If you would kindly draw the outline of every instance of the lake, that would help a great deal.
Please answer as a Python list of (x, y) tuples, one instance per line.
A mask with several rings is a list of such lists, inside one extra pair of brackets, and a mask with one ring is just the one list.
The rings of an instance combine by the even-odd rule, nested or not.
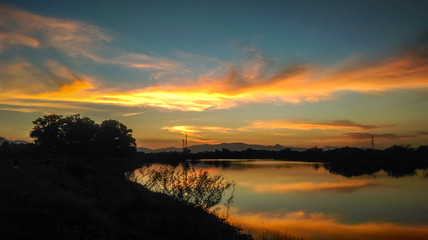
[(418, 169), (413, 174), (400, 177), (393, 177), (382, 171), (369, 175), (350, 177), (330, 173), (321, 163), (247, 159), (230, 159), (224, 160), (207, 159), (196, 162), (187, 162), (198, 169), (204, 169), (213, 174), (221, 174), (236, 183), (235, 198), (230, 213), (230, 221), (244, 228), (244, 230), (253, 234), (268, 230), (307, 239), (428, 239), (428, 176), (427, 169)]

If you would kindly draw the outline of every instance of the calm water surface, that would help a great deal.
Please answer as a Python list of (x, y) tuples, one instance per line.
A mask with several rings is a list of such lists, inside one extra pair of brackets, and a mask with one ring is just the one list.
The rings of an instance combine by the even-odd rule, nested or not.
[(250, 231), (265, 229), (287, 233), (306, 239), (428, 239), (428, 183), (427, 170), (416, 170), (415, 175), (397, 178), (389, 176), (384, 172), (379, 172), (371, 176), (347, 177), (332, 174), (319, 163), (279, 161), (274, 160), (234, 159), (227, 160), (202, 160), (192, 165), (198, 169), (204, 169), (214, 174), (219, 173), (236, 183), (235, 197), (230, 218), (232, 222), (237, 223)]

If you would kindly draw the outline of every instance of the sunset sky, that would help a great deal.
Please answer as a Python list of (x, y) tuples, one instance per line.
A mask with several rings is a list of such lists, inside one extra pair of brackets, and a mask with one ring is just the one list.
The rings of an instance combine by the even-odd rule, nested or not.
[(292, 147), (356, 146), (369, 148), (372, 134), (379, 149), (396, 144), (428, 145), (428, 1), (199, 1), (1, 1), (0, 3), (0, 136), (13, 140), (20, 139), (30, 141), (29, 134), (34, 119), (43, 115), (53, 113), (67, 115), (80, 113), (99, 123), (106, 119), (116, 119), (133, 129), (138, 147), (156, 148), (167, 147), (180, 147), (184, 132), (188, 134), (190, 145), (207, 143), (240, 142), (268, 145), (279, 144)]

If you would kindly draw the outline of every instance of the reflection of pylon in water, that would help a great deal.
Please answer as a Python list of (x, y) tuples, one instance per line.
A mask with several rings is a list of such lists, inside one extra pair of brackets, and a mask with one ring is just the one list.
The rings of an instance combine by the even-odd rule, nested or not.
[(374, 143), (374, 137), (372, 134), (371, 139), (371, 147), (373, 150), (375, 146)]
[(185, 138), (181, 141), (183, 141), (183, 153), (185, 153), (188, 147), (187, 134), (186, 132), (185, 134)]

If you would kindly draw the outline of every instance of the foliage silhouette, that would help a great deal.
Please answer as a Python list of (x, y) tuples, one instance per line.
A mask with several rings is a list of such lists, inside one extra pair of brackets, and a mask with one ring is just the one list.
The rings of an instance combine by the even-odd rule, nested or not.
[[(210, 176), (206, 170), (196, 170), (192, 167), (180, 170), (172, 166), (167, 166), (155, 167), (143, 167), (132, 173), (128, 176), (129, 179), (142, 185), (152, 191), (163, 193), (171, 196), (178, 200), (200, 207), (206, 210), (210, 210), (214, 206), (220, 203), (222, 199), (226, 194), (227, 190), (231, 190), (230, 196), (226, 201), (226, 207), (228, 210), (233, 201), (235, 184), (233, 181), (228, 180), (219, 174)], [(228, 213), (226, 213), (227, 218)]]
[(79, 114), (65, 117), (63, 120), (64, 144), (64, 152), (69, 155), (82, 155), (90, 153), (94, 148), (95, 137), (99, 131), (99, 127), (94, 121), (89, 118), (85, 117), (81, 118)]
[(98, 133), (95, 139), (100, 151), (106, 155), (111, 155), (128, 156), (133, 154), (136, 150), (136, 144), (135, 140), (132, 136), (132, 129), (128, 129), (125, 125), (115, 120), (104, 120), (100, 125)]
[(50, 114), (36, 119), (33, 123), (34, 125), (33, 129), (30, 133), (30, 137), (34, 138), (36, 144), (40, 147), (42, 151), (48, 154), (52, 154), (56, 158), (66, 156), (73, 156), (77, 155), (82, 156), (106, 156), (113, 157), (130, 156), (135, 153), (136, 149), (135, 139), (132, 136), (132, 129), (128, 129), (125, 125), (115, 120), (105, 120), (99, 125), (86, 116), (82, 118), (79, 114), (63, 117), (62, 115)]
[(56, 157), (62, 153), (64, 144), (64, 131), (63, 133), (64, 120), (62, 116), (54, 114), (49, 114), (51, 115), (46, 115), (37, 119), (33, 121), (34, 126), (32, 131), (30, 133), (30, 137), (35, 138), (35, 143), (40, 145), (41, 149), (47, 152), (53, 153)]

